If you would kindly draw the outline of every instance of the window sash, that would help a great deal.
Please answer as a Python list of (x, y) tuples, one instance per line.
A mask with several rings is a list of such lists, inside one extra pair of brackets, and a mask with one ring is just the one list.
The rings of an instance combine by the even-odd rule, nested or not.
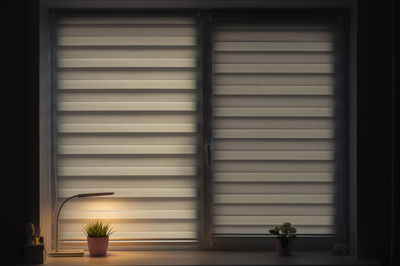
[[(206, 73), (204, 90), (209, 102), (213, 102), (209, 95), (212, 95), (212, 78), (213, 74), (212, 69), (212, 27), (221, 23), (225, 24), (251, 21), (251, 23), (271, 21), (275, 22), (284, 20), (294, 22), (325, 22), (333, 23), (335, 27), (335, 32), (336, 62), (334, 71), (336, 80), (335, 87), (336, 92), (334, 101), (335, 123), (336, 125), (334, 133), (336, 141), (336, 147), (334, 155), (336, 163), (334, 200), (335, 210), (334, 218), (335, 220), (335, 235), (300, 235), (307, 239), (307, 243), (302, 244), (299, 248), (310, 249), (314, 248), (324, 250), (328, 247), (332, 247), (333, 243), (342, 243), (347, 241), (349, 233), (347, 225), (349, 221), (348, 210), (349, 174), (349, 145), (349, 136), (348, 117), (349, 113), (348, 98), (349, 93), (347, 80), (348, 66), (348, 56), (347, 15), (340, 11), (336, 12), (326, 11), (304, 12), (283, 10), (275, 11), (262, 10), (258, 11), (239, 12), (235, 11), (218, 11), (207, 13), (208, 21), (204, 23), (207, 30), (204, 47), (208, 54), (204, 67)], [(212, 221), (207, 221), (209, 226), (207, 231), (204, 235), (206, 246), (217, 249), (239, 249), (244, 246), (255, 248), (264, 248), (266, 243), (270, 241), (269, 237), (260, 235), (256, 236), (252, 235), (228, 235), (212, 236)], [(210, 142), (212, 134), (212, 104), (204, 104), (207, 115), (205, 125), (206, 130), (204, 148)], [(205, 178), (211, 182), (212, 178), (212, 164), (207, 165)], [(212, 195), (213, 187), (209, 184), (205, 188), (205, 194)], [(209, 212), (205, 211), (208, 215), (208, 217), (212, 217), (211, 207)]]

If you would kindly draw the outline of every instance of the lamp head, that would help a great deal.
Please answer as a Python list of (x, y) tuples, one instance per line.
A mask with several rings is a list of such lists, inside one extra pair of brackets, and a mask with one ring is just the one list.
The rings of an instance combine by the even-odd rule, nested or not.
[(114, 195), (114, 192), (100, 192), (98, 193), (90, 193), (78, 194), (77, 197), (81, 198), (86, 197), (101, 196)]

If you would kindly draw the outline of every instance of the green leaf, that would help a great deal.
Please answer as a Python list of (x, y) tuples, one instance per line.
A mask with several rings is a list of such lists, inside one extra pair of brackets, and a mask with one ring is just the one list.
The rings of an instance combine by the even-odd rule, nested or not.
[(279, 232), (279, 231), (272, 229), (270, 229), (269, 232), (270, 233), (274, 235), (280, 235)]
[(104, 223), (103, 221), (99, 220), (93, 220), (88, 223), (82, 227), (83, 231), (87, 237), (100, 238), (107, 237), (114, 233), (110, 227), (110, 223)]

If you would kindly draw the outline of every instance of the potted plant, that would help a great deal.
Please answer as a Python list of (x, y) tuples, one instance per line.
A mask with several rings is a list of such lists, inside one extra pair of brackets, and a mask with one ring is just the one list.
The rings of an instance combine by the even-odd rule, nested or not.
[(111, 228), (109, 223), (105, 223), (99, 219), (91, 221), (83, 227), (83, 231), (87, 237), (88, 247), (90, 256), (105, 256), (107, 253), (109, 241), (109, 237), (113, 232)]
[(289, 222), (287, 222), (280, 226), (277, 226), (273, 229), (269, 230), (270, 234), (276, 235), (275, 240), (275, 244), (276, 252), (277, 256), (290, 256), (291, 254), (293, 244), (293, 240), (296, 239), (296, 228), (292, 226)]

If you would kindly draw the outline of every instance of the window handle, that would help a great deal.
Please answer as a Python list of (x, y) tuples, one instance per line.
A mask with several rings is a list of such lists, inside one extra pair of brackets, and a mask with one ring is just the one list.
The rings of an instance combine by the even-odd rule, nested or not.
[(206, 151), (207, 161), (207, 165), (211, 165), (211, 158), (212, 154), (211, 143), (209, 140), (206, 144)]

